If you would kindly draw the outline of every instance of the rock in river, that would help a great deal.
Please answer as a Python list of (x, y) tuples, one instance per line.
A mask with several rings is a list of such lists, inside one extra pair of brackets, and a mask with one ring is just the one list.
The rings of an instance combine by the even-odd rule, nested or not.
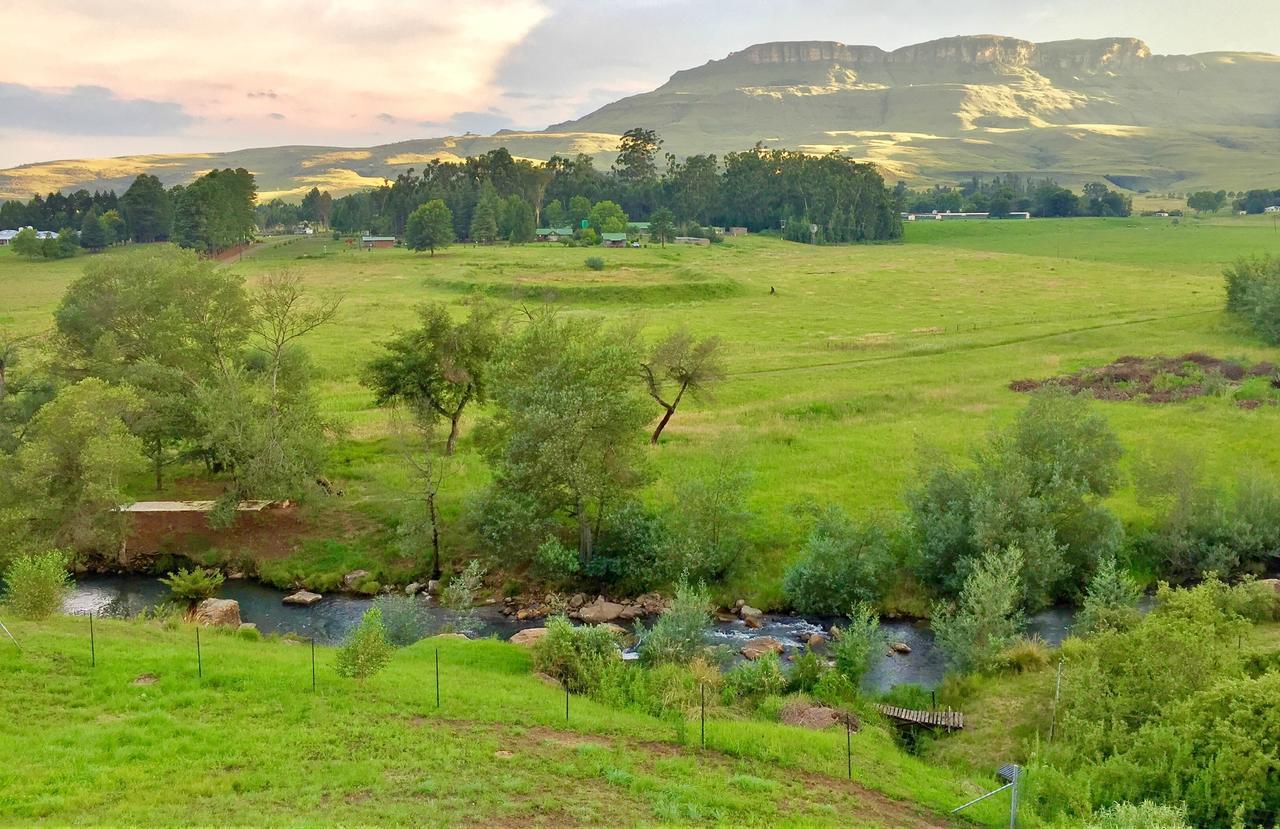
[(601, 596), (593, 602), (583, 607), (580, 612), (580, 617), (583, 622), (591, 624), (601, 624), (617, 620), (622, 614), (624, 609), (623, 605), (605, 600)]
[(763, 636), (748, 640), (740, 651), (743, 656), (750, 660), (756, 660), (771, 652), (781, 655), (784, 651), (784, 647), (777, 639), (767, 636)]
[(310, 606), (322, 600), (322, 595), (313, 593), (304, 589), (284, 597), (283, 603), (295, 605)]
[(545, 627), (536, 627), (521, 630), (514, 634), (509, 641), (514, 644), (521, 645), (532, 645), (546, 635), (549, 630)]

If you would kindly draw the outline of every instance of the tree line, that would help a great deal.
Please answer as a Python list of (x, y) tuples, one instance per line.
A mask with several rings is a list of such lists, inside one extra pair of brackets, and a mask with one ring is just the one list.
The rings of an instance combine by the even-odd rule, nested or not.
[(30, 227), (34, 230), (57, 230), (59, 238), (67, 238), (61, 249), (30, 246), (25, 236), (17, 251), (24, 255), (50, 257), (73, 255), (77, 246), (96, 251), (124, 241), (143, 242), (169, 241), (205, 253), (214, 253), (251, 240), (257, 228), (256, 187), (253, 174), (243, 168), (210, 171), (188, 184), (166, 189), (156, 176), (140, 174), (118, 199), (114, 192), (90, 194), (82, 190), (67, 196), (57, 193), (33, 197), (29, 202), (9, 201), (0, 204), (0, 226), (16, 228)]
[(624, 231), (630, 218), (663, 216), (665, 222), (684, 227), (742, 226), (754, 231), (795, 227), (805, 230), (794, 235), (798, 241), (855, 242), (892, 240), (901, 236), (898, 208), (875, 167), (834, 154), (822, 156), (759, 147), (725, 155), (660, 156), (662, 141), (654, 131), (636, 128), (622, 135), (616, 160), (608, 171), (598, 169), (590, 155), (554, 156), (544, 164), (514, 159), (504, 147), (458, 162), (432, 161), (420, 171), (409, 169), (381, 187), (334, 199), (330, 223), (337, 231), (404, 235), (415, 210), (437, 200), (447, 208), (454, 238), (483, 242), (496, 240), (529, 241), (536, 226), (580, 228), (584, 220), (595, 233)]
[(975, 177), (961, 186), (938, 185), (926, 190), (911, 190), (901, 181), (894, 192), (906, 211), (916, 213), (947, 212), (988, 212), (994, 217), (1006, 217), (1015, 212), (1027, 212), (1036, 217), (1109, 216), (1130, 216), (1133, 202), (1130, 197), (1099, 182), (1087, 183), (1079, 194), (1050, 179), (1034, 180), (1011, 174), (986, 180)]

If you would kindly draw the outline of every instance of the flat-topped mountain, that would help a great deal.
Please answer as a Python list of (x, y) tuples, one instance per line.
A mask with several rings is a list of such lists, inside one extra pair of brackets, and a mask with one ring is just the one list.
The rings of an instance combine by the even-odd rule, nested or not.
[(265, 194), (297, 197), (313, 184), (340, 193), (372, 185), (433, 157), (451, 158), (505, 146), (515, 155), (543, 160), (553, 154), (584, 152), (611, 161), (618, 134), (636, 125), (657, 130), (676, 155), (744, 150), (758, 143), (819, 153), (837, 150), (881, 165), (887, 176), (919, 184), (1001, 173), (1054, 177), (1067, 185), (1102, 179), (1135, 190), (1243, 189), (1280, 185), (1280, 56), (1261, 53), (1208, 52), (1194, 55), (1156, 55), (1138, 38), (1114, 38), (1036, 43), (995, 34), (942, 39), (892, 50), (828, 41), (760, 43), (695, 68), (678, 71), (656, 90), (615, 101), (581, 118), (548, 127), (546, 131), (421, 140), (369, 148), (281, 147), (218, 153), (44, 163), (0, 171), (0, 197), (22, 197), (52, 189), (121, 187), (140, 172), (152, 172), (171, 185), (216, 166), (245, 166), (254, 171)]

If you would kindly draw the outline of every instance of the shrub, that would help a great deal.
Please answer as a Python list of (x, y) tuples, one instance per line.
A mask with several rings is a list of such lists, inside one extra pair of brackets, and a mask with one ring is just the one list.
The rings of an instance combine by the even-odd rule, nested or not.
[(464, 612), (469, 611), (474, 607), (476, 594), (482, 585), (486, 570), (478, 559), (472, 559), (461, 573), (455, 574), (441, 592), (440, 601), (441, 605), (452, 610)]
[(973, 671), (984, 672), (998, 666), (1000, 654), (1014, 642), (1022, 626), (1022, 617), (1018, 607), (1021, 590), (1018, 575), (1021, 571), (1022, 553), (1015, 547), (986, 553), (966, 581), (957, 606), (941, 605), (935, 607), (932, 624), (938, 644), (953, 667), (963, 672)]
[(758, 702), (765, 697), (782, 694), (786, 687), (787, 680), (781, 669), (780, 661), (776, 653), (770, 652), (755, 660), (742, 663), (736, 666), (725, 675), (723, 695), (727, 704), (739, 700)]
[(865, 603), (859, 603), (851, 610), (848, 622), (833, 639), (831, 644), (836, 670), (846, 677), (855, 688), (859, 685), (864, 675), (884, 648), (884, 641), (879, 628), (879, 620), (873, 608)]
[(801, 613), (832, 615), (843, 613), (858, 602), (874, 602), (882, 596), (893, 569), (894, 561), (888, 534), (876, 524), (858, 524), (839, 508), (831, 506), (819, 512), (801, 557), (786, 573), (783, 588), (789, 604)]
[(858, 688), (843, 673), (833, 670), (828, 670), (821, 677), (814, 687), (811, 695), (817, 700), (828, 706), (837, 707), (854, 702), (858, 697)]
[(751, 474), (731, 458), (723, 458), (709, 471), (683, 478), (674, 485), (674, 502), (671, 509), (673, 542), (670, 546), (669, 560), (665, 564), (669, 575), (683, 574), (690, 578), (712, 581), (722, 578), (732, 563), (740, 558), (746, 546), (745, 531), (753, 516), (745, 504), (752, 480)]
[(807, 650), (795, 659), (789, 678), (788, 690), (800, 693), (811, 693), (817, 686), (827, 672), (828, 668), (825, 660), (811, 650)]
[(54, 550), (41, 553), (18, 556), (10, 563), (5, 575), (6, 602), (13, 611), (23, 618), (34, 620), (44, 619), (60, 610), (70, 588), (70, 578), (66, 569), (68, 557), (63, 551)]
[(605, 627), (585, 625), (576, 627), (564, 616), (554, 616), (547, 622), (547, 634), (533, 644), (533, 665), (535, 670), (551, 676), (573, 692), (588, 693), (598, 689), (607, 669), (618, 660), (617, 644), (614, 633)]
[(1025, 638), (1019, 640), (1004, 650), (998, 657), (998, 662), (1003, 669), (1015, 673), (1031, 673), (1039, 671), (1048, 666), (1051, 658), (1051, 651), (1049, 647), (1041, 638)]
[(404, 647), (415, 643), (426, 635), (426, 626), (418, 601), (415, 597), (404, 595), (383, 595), (374, 600), (373, 607), (379, 610), (388, 640), (394, 647)]
[(675, 717), (681, 720), (699, 710), (704, 687), (708, 706), (712, 706), (723, 681), (719, 667), (697, 657), (688, 665), (664, 664), (641, 670), (632, 669), (619, 662), (614, 664), (606, 673), (603, 683), (595, 696), (607, 704), (617, 707), (627, 706), (637, 708), (654, 717), (665, 718)]
[(664, 577), (666, 568), (660, 565), (660, 551), (668, 546), (668, 534), (660, 518), (636, 499), (627, 499), (609, 512), (597, 543), (596, 551), (586, 568), (586, 574), (600, 582), (630, 593), (643, 593)]
[(589, 269), (595, 271), (603, 271), (605, 267), (605, 262), (603, 258), (599, 256), (590, 256), (585, 261), (585, 266)]
[(579, 571), (579, 560), (577, 551), (569, 549), (555, 537), (549, 537), (538, 548), (534, 553), (533, 566), (536, 573), (542, 578), (553, 581), (564, 581)]
[(682, 580), (678, 585), (670, 607), (648, 631), (638, 624), (636, 632), (640, 642), (639, 651), (642, 661), (647, 665), (664, 664), (687, 664), (706, 651), (706, 636), (711, 623), (711, 601), (704, 585), (693, 586)]
[(173, 597), (195, 601), (212, 597), (222, 585), (224, 581), (224, 575), (218, 570), (196, 567), (190, 570), (181, 569), (159, 580), (170, 589)]
[(1235, 615), (1254, 623), (1268, 622), (1280, 620), (1280, 594), (1269, 584), (1259, 582), (1250, 577), (1227, 589), (1224, 594), (1223, 608), (1226, 613)]
[(336, 664), (336, 672), (341, 676), (363, 680), (377, 673), (390, 661), (393, 652), (393, 648), (387, 637), (387, 632), (383, 622), (381, 609), (374, 607), (365, 613), (360, 624), (351, 634), (337, 653)]
[(1185, 807), (1165, 805), (1146, 801), (1136, 805), (1128, 802), (1117, 803), (1108, 807), (1086, 824), (1085, 829), (1193, 829), (1187, 820)]
[(1107, 556), (1100, 563), (1088, 586), (1082, 607), (1074, 622), (1073, 628), (1077, 633), (1086, 634), (1107, 630), (1123, 631), (1132, 628), (1140, 618), (1138, 607), (1139, 593), (1136, 583), (1125, 573), (1119, 569), (1114, 556)]
[(1258, 258), (1242, 258), (1224, 271), (1226, 286), (1226, 306), (1228, 311), (1235, 313), (1245, 320), (1260, 338), (1271, 344), (1280, 343), (1280, 258), (1267, 256)]

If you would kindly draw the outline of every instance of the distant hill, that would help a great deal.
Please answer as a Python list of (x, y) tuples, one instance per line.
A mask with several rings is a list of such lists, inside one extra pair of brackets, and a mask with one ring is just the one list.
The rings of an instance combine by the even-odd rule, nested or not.
[(0, 171), (0, 197), (23, 197), (53, 189), (122, 187), (140, 172), (151, 172), (173, 184), (215, 166), (244, 166), (257, 173), (263, 194), (296, 197), (314, 184), (341, 193), (371, 185), (428, 159), (462, 157), (505, 145), (515, 156), (544, 159), (555, 153), (590, 153), (603, 161), (612, 157), (618, 134), (636, 125), (656, 129), (675, 154), (743, 150), (757, 143), (820, 152), (836, 150), (880, 164), (889, 177), (922, 183), (1001, 173), (1052, 176), (1069, 185), (1102, 178), (1131, 190), (1239, 189), (1280, 185), (1280, 55), (1218, 52), (1181, 56), (1154, 55), (1140, 39), (1120, 38), (1035, 43), (993, 34), (942, 39), (891, 51), (826, 41), (764, 43), (678, 73), (654, 91), (621, 99), (579, 119), (551, 126), (545, 131), (411, 141), (365, 149), (293, 146), (196, 155), (159, 155), (36, 164)]

